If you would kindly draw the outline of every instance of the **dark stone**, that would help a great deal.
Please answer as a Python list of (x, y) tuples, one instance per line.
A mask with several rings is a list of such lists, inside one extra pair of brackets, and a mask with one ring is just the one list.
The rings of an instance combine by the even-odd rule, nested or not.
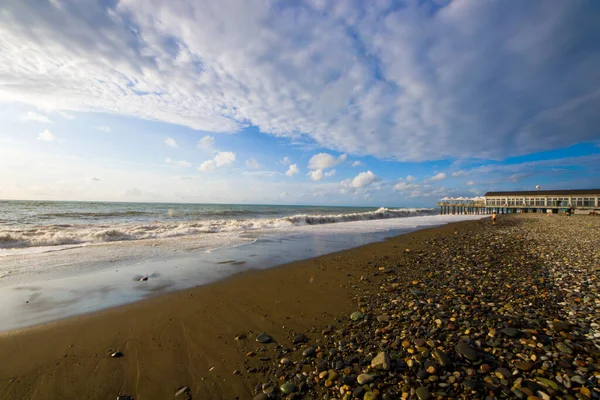
[(266, 332), (262, 332), (256, 337), (256, 341), (260, 343), (269, 343), (272, 341), (272, 337), (270, 337)]
[(303, 334), (302, 333), (295, 335), (295, 336), (292, 343), (297, 344), (303, 343), (308, 341), (308, 338)]

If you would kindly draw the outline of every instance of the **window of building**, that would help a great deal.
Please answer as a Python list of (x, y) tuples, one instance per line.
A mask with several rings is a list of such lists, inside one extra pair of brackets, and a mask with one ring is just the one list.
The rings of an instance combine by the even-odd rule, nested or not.
[(558, 198), (548, 198), (547, 201), (547, 205), (553, 207), (558, 205)]
[(569, 198), (559, 198), (558, 200), (558, 204), (556, 204), (560, 207), (565, 207), (569, 206), (570, 203)]
[(536, 198), (535, 201), (535, 205), (538, 206), (544, 206), (545, 204), (545, 199), (543, 198)]
[(584, 207), (594, 207), (595, 205), (595, 199), (593, 198), (583, 198), (583, 202), (582, 203)]

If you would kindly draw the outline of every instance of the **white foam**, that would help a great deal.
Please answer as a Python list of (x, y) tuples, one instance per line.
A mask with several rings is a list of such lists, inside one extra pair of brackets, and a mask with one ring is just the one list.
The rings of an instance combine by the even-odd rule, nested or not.
[[(73, 225), (57, 225), (17, 228), (0, 230), (0, 249), (19, 249), (35, 247), (45, 247), (63, 245), (74, 245), (88, 243), (95, 243), (155, 239), (218, 233), (237, 233), (255, 230), (290, 228), (307, 225), (324, 225), (355, 221), (368, 221), (388, 219), (395, 219), (433, 213), (431, 209), (394, 209), (380, 208), (376, 211), (329, 215), (320, 215), (302, 214), (279, 218), (222, 219), (217, 220), (145, 223), (125, 223), (110, 225), (97, 224)], [(0, 256), (10, 254), (10, 252), (0, 252)]]

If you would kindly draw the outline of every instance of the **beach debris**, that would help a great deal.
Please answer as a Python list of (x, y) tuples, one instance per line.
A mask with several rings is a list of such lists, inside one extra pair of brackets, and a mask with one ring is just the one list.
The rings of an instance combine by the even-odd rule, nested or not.
[(242, 333), (243, 334), (236, 335), (235, 338), (236, 341), (243, 340), (247, 338), (247, 335)]
[(256, 341), (260, 343), (269, 343), (272, 341), (272, 337), (270, 336), (265, 332), (261, 332), (256, 338)]
[(120, 395), (115, 399), (120, 400), (134, 400), (134, 397), (125, 395)]
[(120, 351), (115, 351), (117, 352), (113, 352), (111, 355), (112, 358), (120, 358), (124, 356), (124, 354)]
[(216, 368), (213, 366), (211, 367), (210, 367), (208, 371), (211, 372)]

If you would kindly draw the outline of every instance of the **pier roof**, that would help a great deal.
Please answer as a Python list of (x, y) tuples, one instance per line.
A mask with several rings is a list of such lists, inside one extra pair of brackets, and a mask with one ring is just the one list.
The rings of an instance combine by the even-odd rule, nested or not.
[(487, 192), (483, 197), (498, 196), (534, 196), (555, 195), (559, 196), (566, 195), (564, 196), (573, 195), (600, 195), (600, 189), (575, 189), (573, 190), (543, 190), (521, 191), (507, 191)]

